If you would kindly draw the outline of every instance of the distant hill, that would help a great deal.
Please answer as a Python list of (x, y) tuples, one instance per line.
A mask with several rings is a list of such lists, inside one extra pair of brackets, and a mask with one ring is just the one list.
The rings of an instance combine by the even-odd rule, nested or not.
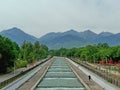
[(84, 46), (87, 44), (90, 44), (88, 43), (90, 42), (86, 41), (87, 40), (81, 37), (79, 32), (73, 30), (69, 30), (71, 31), (67, 31), (62, 33), (61, 32), (57, 33), (49, 33), (39, 39), (40, 42), (47, 45), (50, 49), (57, 49), (62, 47), (67, 48), (77, 47)]
[(115, 46), (120, 45), (120, 33), (115, 34), (109, 33), (105, 33), (103, 34), (99, 35), (101, 34), (99, 34), (94, 41), (96, 43), (106, 43), (111, 46)]
[(92, 30), (87, 30), (83, 32), (78, 32), (72, 29), (72, 30), (67, 31), (62, 33), (61, 32), (57, 33), (51, 32), (53, 33), (49, 33), (45, 35), (39, 39), (40, 42), (47, 45), (50, 49), (57, 49), (62, 47), (66, 48), (81, 47), (91, 44), (91, 45), (101, 43), (107, 43), (111, 46), (113, 46), (120, 45), (120, 33), (116, 34), (115, 34), (108, 32), (102, 32), (99, 34), (97, 34), (91, 31)]
[(58, 49), (62, 47), (67, 48), (79, 47), (83, 47), (90, 44), (93, 45), (91, 44), (103, 43), (107, 43), (111, 46), (113, 46), (120, 45), (120, 33), (115, 34), (108, 32), (102, 32), (98, 34), (95, 33), (90, 30), (87, 30), (83, 32), (78, 32), (72, 29), (65, 32), (57, 32), (59, 33), (52, 32), (45, 35), (40, 38), (39, 39), (22, 31), (21, 29), (15, 28), (10, 28), (12, 29), (5, 30), (1, 32), (0, 33), (2, 35), (9, 38), (13, 41), (17, 42), (20, 46), (23, 42), (24, 41), (28, 41), (34, 43), (32, 42), (38, 41), (43, 44), (47, 45), (49, 48), (50, 49)]
[(19, 44), (20, 46), (23, 42), (24, 41), (28, 41), (33, 43), (34, 42), (38, 39), (37, 38), (31, 35), (27, 34), (21, 30), (15, 27), (7, 30), (2, 30), (4, 31), (0, 32), (0, 35), (10, 38), (11, 40)]

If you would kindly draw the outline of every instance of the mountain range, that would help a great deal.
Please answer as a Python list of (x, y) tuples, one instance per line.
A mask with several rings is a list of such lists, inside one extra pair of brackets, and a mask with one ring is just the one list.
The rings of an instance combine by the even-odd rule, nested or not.
[(37, 40), (39, 40), (37, 38), (22, 31), (21, 29), (15, 27), (7, 30), (4, 30), (0, 32), (0, 35), (4, 36), (10, 39), (20, 45), (25, 41), (32, 42), (33, 43)]
[(108, 45), (113, 46), (115, 46), (120, 45), (120, 33), (114, 34), (110, 32), (102, 32), (98, 34), (95, 33), (90, 30), (87, 30), (83, 32), (78, 32), (72, 29), (65, 32), (57, 32), (59, 33), (52, 32), (45, 35), (39, 38), (37, 38), (22, 31), (21, 29), (15, 27), (7, 30), (2, 30), (4, 31), (0, 32), (0, 35), (2, 35), (9, 38), (13, 41), (14, 41), (20, 45), (24, 42), (22, 41), (28, 41), (34, 43), (35, 41), (39, 41), (42, 45), (43, 44), (47, 45), (49, 49), (58, 49), (62, 47), (65, 48), (82, 47), (87, 46), (85, 45), (90, 45), (100, 43), (108, 43)]

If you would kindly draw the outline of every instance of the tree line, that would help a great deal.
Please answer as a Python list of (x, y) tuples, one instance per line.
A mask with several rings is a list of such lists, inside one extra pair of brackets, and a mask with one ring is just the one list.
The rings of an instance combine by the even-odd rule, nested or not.
[(48, 55), (53, 56), (62, 56), (72, 58), (79, 58), (79, 60), (87, 61), (92, 63), (99, 62), (101, 60), (105, 61), (104, 62), (109, 59), (115, 62), (120, 62), (120, 46), (114, 46), (110, 47), (108, 44), (104, 43), (103, 44), (101, 43), (94, 45), (89, 45), (85, 47), (75, 48), (68, 49), (64, 48), (61, 48), (57, 50), (48, 50), (48, 47), (44, 45), (41, 44), (37, 41), (34, 43), (24, 41), (22, 45), (20, 46), (19, 47), (17, 43), (11, 41), (11, 40), (2, 36), (0, 36), (0, 73), (5, 73), (10, 71), (13, 70), (14, 65), (16, 68), (25, 67), (29, 64), (32, 63), (36, 62), (42, 59), (47, 57)]
[(110, 47), (107, 43), (100, 43), (96, 45), (89, 45), (85, 47), (77, 48), (65, 49), (67, 48), (61, 48), (58, 50), (51, 50), (49, 51), (51, 55), (61, 56), (75, 58), (79, 58), (80, 60), (87, 61), (92, 63), (99, 62), (101, 60), (103, 60), (105, 62), (107, 60), (112, 60), (114, 62), (119, 62), (120, 60), (120, 46), (114, 46)]
[(10, 71), (13, 70), (13, 66), (14, 67), (18, 68), (27, 66), (27, 64), (33, 63), (38, 61), (43, 58), (46, 58), (48, 55), (48, 47), (44, 45), (40, 44), (37, 40), (33, 45), (31, 42), (26, 42), (25, 40), (20, 48), (17, 43), (13, 42), (9, 39), (5, 37), (1, 36), (0, 37), (0, 73), (5, 73)]

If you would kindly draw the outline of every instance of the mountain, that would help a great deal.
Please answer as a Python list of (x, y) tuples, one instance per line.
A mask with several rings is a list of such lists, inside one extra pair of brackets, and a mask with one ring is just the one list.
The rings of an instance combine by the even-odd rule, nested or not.
[(98, 34), (97, 38), (106, 37), (114, 35), (113, 33), (107, 32), (100, 32), (102, 33)]
[(93, 41), (96, 43), (106, 43), (111, 46), (115, 46), (120, 45), (120, 33), (115, 34), (109, 33), (105, 34), (107, 33), (103, 34), (100, 35), (99, 33), (98, 37)]
[(86, 43), (86, 41), (84, 39), (73, 35), (62, 35), (60, 36), (50, 40), (46, 43), (43, 43), (41, 40), (40, 42), (47, 45), (50, 49), (57, 49), (62, 47), (66, 48), (79, 47), (80, 45), (84, 46), (82, 45)]
[(107, 43), (111, 46), (113, 46), (120, 45), (120, 33), (116, 34), (115, 34), (108, 32), (102, 32), (98, 34), (95, 33), (90, 30), (86, 30), (83, 32), (78, 32), (72, 29), (70, 30), (65, 32), (59, 33), (61, 32), (57, 33), (53, 33), (55, 32), (49, 33), (40, 38), (39, 41), (44, 44), (48, 46), (50, 50), (51, 49), (58, 49), (62, 47), (67, 48), (79, 47), (83, 47), (87, 45), (92, 44), (90, 45), (101, 43)]
[(38, 39), (37, 38), (31, 35), (27, 34), (20, 29), (19, 29), (15, 27), (7, 30), (2, 30), (4, 31), (0, 32), (0, 35), (10, 38), (10, 39), (20, 45), (24, 42), (22, 41), (28, 41), (33, 43), (34, 42)]
[(89, 44), (93, 43), (92, 38), (93, 40), (93, 37), (97, 36), (97, 34), (89, 30), (87, 30), (83, 32), (78, 32), (72, 29), (70, 30), (62, 33), (58, 32), (60, 33), (49, 33), (39, 39), (40, 42), (46, 45), (51, 49), (57, 49), (62, 47), (66, 48), (81, 47), (82, 47)]
[(55, 38), (60, 36), (62, 34), (60, 33), (56, 33), (53, 32), (49, 33), (43, 36), (38, 40), (41, 42), (47, 44), (52, 40)]
[(81, 37), (82, 37), (86, 39), (90, 39), (90, 40), (96, 37), (98, 35), (90, 30), (85, 30), (87, 31), (81, 32), (79, 33)]
[(82, 47), (83, 47), (87, 45), (91, 45), (101, 43), (107, 43), (111, 46), (113, 46), (120, 45), (120, 33), (114, 34), (110, 32), (102, 32), (98, 34), (95, 33), (90, 30), (86, 30), (82, 32), (75, 31), (74, 29), (69, 30), (65, 32), (56, 32), (58, 33), (52, 32), (47, 34), (38, 39), (39, 38), (37, 38), (22, 31), (21, 29), (15, 27), (1, 32), (0, 31), (0, 35), (2, 35), (9, 38), (13, 41), (17, 42), (19, 45), (20, 46), (23, 42), (24, 41), (28, 41), (34, 43), (32, 42), (38, 41), (42, 44), (43, 44), (47, 45), (49, 49), (58, 49), (63, 47), (64, 48)]

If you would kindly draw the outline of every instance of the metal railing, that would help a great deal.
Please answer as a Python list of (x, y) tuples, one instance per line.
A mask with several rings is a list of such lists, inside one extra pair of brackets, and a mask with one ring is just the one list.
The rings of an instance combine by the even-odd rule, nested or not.
[(95, 68), (86, 63), (79, 62), (73, 59), (72, 60), (77, 63), (91, 71), (104, 79), (109, 82), (117, 86), (118, 87), (120, 87), (120, 80), (114, 78), (109, 76), (108, 72), (102, 71)]
[(21, 73), (14, 76), (2, 82), (0, 82), (0, 89), (6, 86), (16, 80), (30, 71), (43, 63), (50, 59), (51, 57), (43, 60), (35, 66), (28, 69), (28, 70), (21, 72)]

